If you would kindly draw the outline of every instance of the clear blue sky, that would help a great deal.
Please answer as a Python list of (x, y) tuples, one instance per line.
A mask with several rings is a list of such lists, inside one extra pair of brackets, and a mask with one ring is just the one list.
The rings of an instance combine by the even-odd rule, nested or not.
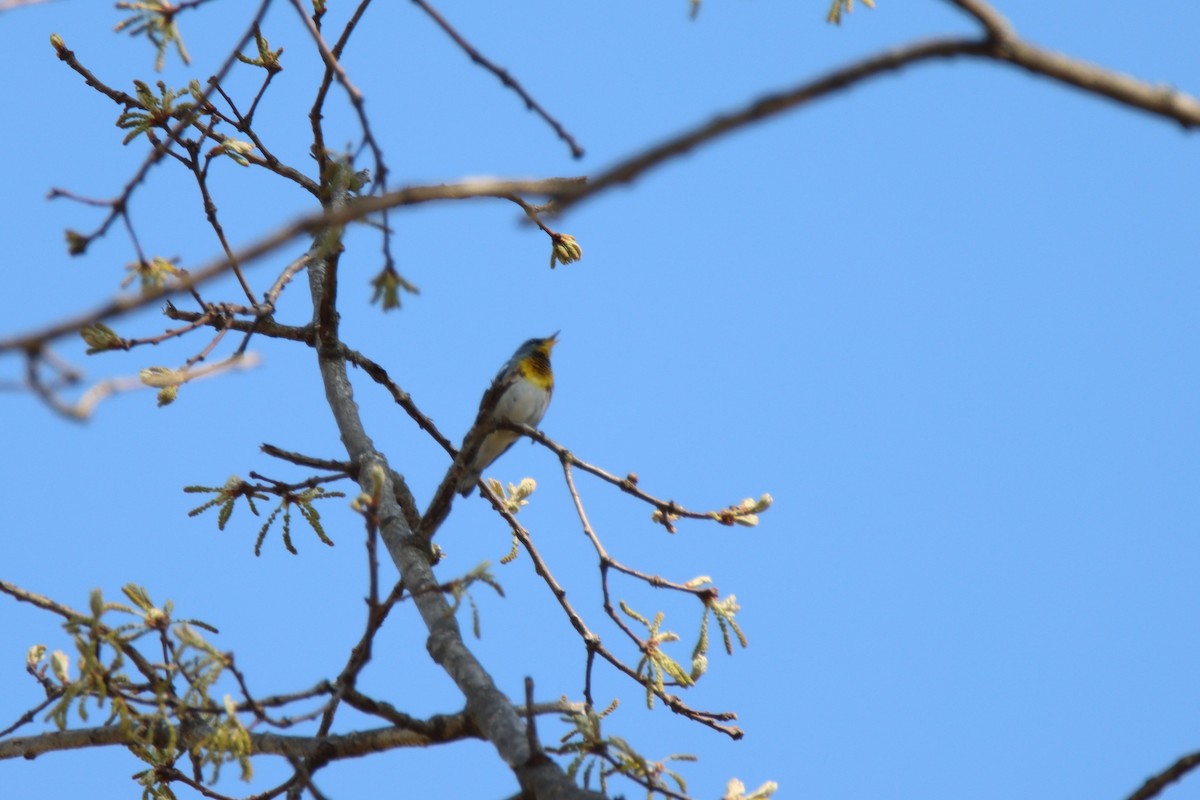
[[(728, 778), (779, 781), (783, 797), (834, 799), (1122, 798), (1179, 755), (1198, 748), (1200, 648), (1194, 641), (1200, 557), (1200, 374), (1196, 219), (1200, 195), (1196, 140), (1174, 125), (990, 63), (937, 63), (909, 70), (724, 140), (600, 198), (555, 224), (581, 241), (584, 261), (549, 272), (547, 242), (504, 203), (443, 204), (393, 216), (400, 270), (423, 291), (388, 316), (366, 303), (380, 251), (365, 229), (349, 236), (341, 295), (346, 340), (382, 363), (451, 438), (460, 438), (492, 373), (522, 339), (562, 329), (555, 399), (542, 428), (581, 456), (694, 508), (714, 508), (768, 491), (777, 501), (756, 530), (690, 523), (672, 538), (648, 522), (649, 510), (590, 480), (580, 484), (593, 520), (615, 557), (678, 581), (706, 573), (742, 603), (749, 650), (715, 657), (691, 704), (738, 713), (747, 737), (736, 743), (663, 712), (645, 714), (638, 688), (602, 670), (597, 696), (625, 701), (609, 725), (651, 757), (693, 751), (702, 761), (684, 768), (696, 797), (719, 797)], [(272, 534), (260, 559), (251, 554), (258, 523), (240, 508), (223, 534), (180, 488), (258, 469), (282, 480), (303, 476), (256, 453), (260, 441), (330, 458), (341, 454), (310, 351), (257, 339), (258, 370), (185, 386), (176, 405), (158, 410), (149, 391), (108, 400), (84, 427), (59, 419), (30, 397), (4, 393), (1, 577), (76, 606), (132, 580), (216, 627), (259, 693), (301, 689), (335, 673), (362, 626), (363, 536), (342, 500), (325, 507), (332, 550), (297, 528), (297, 558)], [(411, 3), (377, 3), (345, 57), (393, 170), (392, 187), (486, 175), (533, 177), (593, 173), (625, 154), (754, 97), (903, 41), (972, 28), (944, 2), (881, 2), (836, 28), (823, 24), (824, 3), (707, 3), (693, 23), (684, 2), (476, 4), (460, 0), (437, 5), (477, 47), (511, 71), (589, 150), (579, 163), (511, 93), (469, 62)], [(82, 260), (65, 255), (63, 228), (91, 229), (96, 210), (43, 198), (52, 185), (103, 198), (116, 193), (142, 159), (143, 143), (121, 148), (115, 108), (56, 60), (47, 38), (56, 30), (96, 74), (122, 88), (153, 76), (151, 47), (112, 33), (112, 4), (76, 0), (0, 14), (0, 149), (7, 154), (0, 220), (7, 248), (0, 335), (85, 309), (114, 294), (132, 253), (119, 227)], [(505, 567), (506, 528), (475, 498), (459, 504), (440, 536), (447, 579), (490, 559), (508, 598), (479, 593), (485, 636), (476, 649), (510, 695), (532, 674), (541, 698), (581, 695), (584, 652), (524, 557)], [(1000, 7), (1032, 41), (1154, 81), (1200, 93), (1199, 9), (1191, 2), (1058, 4), (1011, 0)], [(515, 787), (488, 745), (470, 744), (341, 763), (319, 774), (330, 797), (361, 797), (388, 786), (403, 794), (503, 798)], [(619, 645), (597, 604), (595, 557), (575, 521), (553, 457), (520, 445), (489, 472), (508, 481), (533, 475), (541, 487), (522, 517), (562, 582), (609, 644)], [(309, 170), (307, 114), (317, 61), (289, 6), (278, 2), (264, 30), (286, 66), (261, 108), (260, 126), (279, 156)], [(6, 797), (136, 797), (134, 757), (114, 749), (0, 763)], [(131, 210), (147, 251), (197, 265), (219, 252), (187, 176), (169, 163), (136, 196)], [(427, 658), (409, 608), (385, 627), (363, 687), (414, 714), (456, 711), (462, 703)], [(300, 192), (227, 162), (213, 167), (216, 199), (232, 241), (243, 244), (313, 206)], [(22, 673), (28, 645), (68, 646), (52, 617), (0, 598), (0, 728), (38, 701), (38, 687)], [(384, 393), (363, 379), (356, 392), (372, 436), (425, 502), (447, 464)], [(242, 29), (251, 4), (226, 1), (180, 17), (195, 64), (168, 57), (167, 83), (209, 76)], [(132, 374), (148, 364), (179, 365), (201, 345), (194, 340), (86, 360), (89, 378)], [(691, 640), (694, 607), (625, 583), (617, 592)], [(355, 140), (355, 118), (342, 100), (330, 106), (331, 145)], [(153, 335), (167, 323), (152, 312), (115, 323), (124, 336)], [(304, 321), (308, 292), (298, 283), (285, 292), (282, 320)], [(283, 774), (263, 759), (258, 782), (243, 788), (231, 771), (221, 790), (245, 795)], [(250, 270), (260, 288), (298, 249)], [(0, 358), (0, 380), (20, 379), (21, 363)], [(1200, 799), (1200, 777), (1166, 795)], [(82, 344), (67, 340), (58, 352), (82, 362)], [(240, 99), (251, 85), (245, 69), (230, 84)], [(236, 298), (230, 283), (205, 293)]]

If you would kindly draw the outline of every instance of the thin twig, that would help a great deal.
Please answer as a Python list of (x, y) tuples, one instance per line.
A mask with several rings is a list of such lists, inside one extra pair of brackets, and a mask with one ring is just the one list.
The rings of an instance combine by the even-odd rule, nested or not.
[[(554, 178), (545, 180), (474, 180), (461, 183), (411, 187), (395, 191), (379, 197), (363, 197), (347, 202), (345, 206), (326, 212), (316, 212), (305, 215), (281, 227), (254, 243), (235, 252), (236, 261), (245, 267), (301, 236), (360, 220), (385, 208), (476, 198), (504, 198), (515, 193), (548, 196), (559, 192), (576, 183), (575, 179)], [(138, 309), (155, 304), (165, 298), (204, 284), (225, 274), (232, 264), (222, 256), (168, 284), (134, 295), (119, 296), (94, 310), (59, 321), (35, 332), (22, 334), (0, 340), (0, 351), (35, 349), (46, 342), (76, 332), (84, 326), (124, 315)]]
[[(84, 238), (88, 242), (103, 235), (119, 215), (124, 212), (134, 191), (144, 181), (150, 170), (167, 154), (169, 145), (157, 144), (144, 160), (117, 198), (110, 202), (110, 212), (98, 228)], [(70, 50), (56, 44), (55, 48), (59, 58), (65, 62), (83, 77), (88, 84), (119, 104), (127, 106), (138, 106), (139, 102), (135, 98), (107, 87), (81, 65)], [(219, 83), (237, 61), (237, 56), (252, 36), (273, 0), (261, 0), (259, 7), (250, 25), (217, 72), (213, 80)], [(168, 141), (173, 140), (195, 121), (186, 115), (169, 130)], [(213, 90), (211, 82), (201, 97), (198, 105), (207, 101)]]
[(183, 326), (165, 331), (155, 336), (121, 340), (122, 349), (127, 350), (144, 345), (157, 345), (169, 339), (179, 337), (191, 331), (209, 324), (215, 318), (213, 313), (206, 312), (198, 315), (196, 319)]
[(210, 193), (207, 180), (207, 168), (212, 158), (207, 159), (202, 169), (199, 159), (198, 145), (193, 145), (189, 150), (189, 157), (187, 164), (195, 179), (201, 195), (205, 216), (216, 235), (233, 273), (251, 305), (257, 304), (257, 300), (238, 263), (219, 219), (217, 207)]
[[(324, 103), (331, 75), (335, 78), (345, 91), (357, 115), (364, 141), (371, 149), (374, 158), (375, 180), (386, 185), (387, 170), (381, 149), (372, 131), (369, 119), (365, 110), (365, 101), (362, 93), (353, 83), (339, 61), (339, 56), (365, 8), (362, 4), (347, 25), (336, 47), (340, 45), (336, 52), (328, 46), (313, 20), (306, 12), (300, 0), (291, 0), (313, 39), (326, 66), (326, 73), (310, 116), (314, 132), (314, 152), (323, 171), (328, 158), (323, 152), (323, 130), (321, 123)], [(318, 149), (322, 150), (320, 154), (315, 153)]]
[(586, 153), (583, 149), (561, 123), (553, 117), (504, 69), (487, 59), (451, 26), (447, 20), (424, 0), (411, 0), (419, 7), (466, 53), (471, 60), (492, 73), (507, 87), (516, 93), (530, 110), (543, 119), (554, 131), (558, 137), (568, 145), (574, 158), (581, 158)]
[(306, 253), (291, 263), (280, 273), (275, 282), (264, 295), (264, 305), (269, 309), (274, 309), (279, 296), (283, 290), (298, 273), (307, 266), (309, 257)]
[(622, 478), (579, 458), (566, 448), (543, 433), (529, 426), (507, 422), (500, 422), (497, 427), (517, 432), (546, 447), (558, 457), (565, 467), (569, 465), (577, 467), (609, 483), (622, 491), (647, 503), (668, 517), (722, 521), (728, 511), (694, 511), (681, 506), (673, 500), (665, 500), (652, 495), (640, 488), (635, 476), (631, 475)]
[[(453, 458), (458, 451), (446, 436), (440, 432), (435, 423), (419, 409), (408, 392), (404, 391), (389, 375), (381, 365), (349, 347), (341, 344), (340, 351), (347, 362), (361, 369), (374, 381), (385, 388), (392, 396), (394, 400), (410, 417), (423, 430)], [(299, 341), (311, 346), (316, 346), (312, 326), (290, 326), (263, 320), (251, 321), (234, 319), (223, 323), (231, 329), (241, 331), (255, 329), (264, 336)], [(170, 318), (183, 321), (196, 321), (202, 314), (168, 307), (166, 313)]]
[[(566, 484), (584, 533), (595, 549), (603, 569), (611, 568), (642, 581), (655, 588), (666, 588), (695, 596), (703, 602), (711, 601), (719, 595), (712, 586), (701, 588), (670, 581), (659, 576), (648, 574), (622, 564), (612, 557), (604, 547), (589, 520), (573, 478), (571, 467), (573, 457), (560, 458)], [(634, 636), (634, 640), (641, 644), (641, 640)]]
[(286, 450), (267, 443), (260, 445), (262, 453), (299, 466), (342, 473), (349, 475), (353, 472), (353, 465), (348, 462), (317, 458)]
[[(485, 483), (481, 490), (481, 494), (510, 527), (515, 537), (531, 558), (535, 571), (551, 591), (567, 618), (586, 646), (588, 655), (585, 685), (585, 697), (590, 705), (594, 705), (591, 698), (591, 678), (594, 656), (598, 655), (616, 669), (640, 685), (645, 687), (644, 678), (601, 643), (599, 635), (593, 632), (567, 598), (567, 592), (553, 575), (541, 554), (534, 544), (531, 535), (505, 507), (502, 500), (494, 495)], [(739, 727), (721, 724), (736, 719), (736, 714), (729, 712), (709, 712), (691, 708), (678, 697), (651, 686), (651, 690), (672, 712), (705, 725), (736, 740), (743, 737), (744, 733)]]
[(27, 711), (10, 726), (0, 731), (0, 738), (10, 734), (24, 725), (33, 721), (39, 713), (60, 699), (60, 695), (53, 695), (48, 697), (41, 703)]

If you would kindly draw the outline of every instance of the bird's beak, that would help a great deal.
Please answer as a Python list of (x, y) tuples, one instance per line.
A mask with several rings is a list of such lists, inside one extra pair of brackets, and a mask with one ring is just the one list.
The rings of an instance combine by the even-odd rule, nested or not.
[(546, 337), (547, 347), (550, 348), (554, 346), (558, 341), (558, 337), (562, 330), (555, 332), (548, 337)]

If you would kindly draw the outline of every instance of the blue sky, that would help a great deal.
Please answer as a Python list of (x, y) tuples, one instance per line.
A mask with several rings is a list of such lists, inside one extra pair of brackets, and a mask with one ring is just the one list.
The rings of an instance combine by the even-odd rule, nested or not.
[[(386, 316), (366, 302), (381, 258), (372, 232), (352, 231), (341, 269), (344, 338), (384, 365), (450, 438), (460, 439), (493, 372), (523, 339), (561, 329), (555, 400), (541, 427), (580, 456), (619, 474), (635, 470), (647, 490), (705, 510), (770, 491), (777, 502), (754, 530), (685, 523), (674, 537), (649, 523), (649, 510), (589, 479), (580, 484), (591, 518), (614, 557), (677, 581), (705, 573), (739, 599), (750, 649), (713, 660), (690, 703), (738, 713), (747, 737), (738, 743), (643, 705), (637, 686), (602, 672), (596, 694), (623, 700), (609, 727), (653, 757), (692, 751), (702, 760), (684, 768), (694, 796), (719, 797), (728, 778), (778, 781), (784, 798), (1123, 797), (1180, 755), (1197, 749), (1199, 647), (1193, 642), (1197, 579), (1200, 458), (1196, 219), (1200, 180), (1194, 140), (1177, 126), (991, 63), (937, 63), (908, 70), (730, 137), (598, 198), (553, 225), (581, 241), (584, 261), (549, 272), (546, 237), (520, 224), (514, 206), (485, 201), (424, 207), (392, 216), (399, 270), (423, 291)], [(310, 351), (257, 339), (258, 369), (189, 385), (163, 410), (148, 391), (107, 400), (86, 426), (61, 420), (29, 396), (5, 392), (2, 578), (79, 607), (94, 586), (113, 596), (130, 580), (216, 626), (259, 692), (298, 690), (336, 673), (361, 629), (364, 565), (360, 525), (340, 500), (324, 510), (334, 549), (297, 530), (297, 558), (273, 535), (254, 558), (255, 521), (240, 508), (223, 533), (180, 487), (258, 470), (287, 481), (304, 476), (257, 453), (260, 441), (328, 458), (341, 455)], [(534, 177), (595, 173), (624, 155), (755, 97), (904, 41), (973, 29), (947, 2), (881, 3), (836, 28), (823, 24), (824, 3), (706, 3), (692, 22), (685, 3), (454, 3), (437, 6), (484, 53), (510, 70), (588, 149), (581, 163), (492, 76), (476, 68), (411, 4), (376, 4), (345, 58), (392, 168), (392, 187), (482, 175)], [(95, 209), (43, 198), (52, 185), (103, 198), (117, 193), (145, 154), (112, 126), (118, 110), (56, 60), (47, 38), (56, 31), (98, 76), (121, 88), (153, 76), (150, 46), (110, 32), (120, 16), (106, 3), (56, 2), (0, 15), (0, 105), (9, 110), (0, 145), (9, 154), (0, 220), (8, 250), (0, 336), (90, 307), (116, 292), (132, 250), (119, 228), (79, 260), (66, 256), (61, 231), (97, 224)], [(530, 674), (543, 698), (581, 694), (584, 652), (525, 559), (499, 567), (510, 544), (503, 525), (475, 498), (458, 504), (440, 535), (446, 579), (489, 559), (508, 597), (479, 593), (484, 635), (476, 651), (514, 698)], [(1053, 4), (1013, 0), (1000, 8), (1034, 42), (1156, 82), (1200, 93), (1195, 4)], [(358, 797), (384, 783), (450, 797), (506, 797), (515, 787), (489, 747), (473, 743), (424, 752), (398, 752), (329, 767), (318, 784), (333, 797)], [(521, 516), (560, 580), (609, 644), (620, 643), (599, 609), (595, 558), (574, 517), (554, 458), (522, 444), (488, 472), (509, 482), (529, 474), (541, 487)], [(280, 157), (309, 170), (307, 117), (317, 61), (289, 6), (277, 2), (264, 30), (286, 66), (261, 108), (260, 126)], [(146, 250), (199, 265), (219, 252), (188, 177), (168, 163), (136, 194), (131, 211)], [(462, 703), (427, 659), (410, 609), (386, 626), (363, 686), (414, 714), (456, 711)], [(13, 795), (134, 797), (135, 758), (112, 750), (0, 763), (0, 783)], [(215, 198), (233, 243), (246, 243), (313, 206), (302, 193), (229, 163), (214, 167)], [(368, 430), (423, 503), (443, 474), (447, 459), (365, 378), (355, 385)], [(68, 645), (48, 614), (0, 601), (0, 727), (37, 702), (38, 688), (22, 672), (28, 645)], [(180, 18), (195, 63), (169, 58), (162, 78), (174, 86), (211, 74), (243, 29), (251, 5), (220, 2)], [(86, 359), (70, 339), (58, 348), (97, 379), (185, 361), (201, 339)], [(691, 640), (696, 623), (693, 605), (625, 583), (617, 593)], [(328, 108), (331, 145), (355, 141), (355, 116), (341, 97)], [(123, 336), (149, 336), (167, 325), (152, 311), (113, 324)], [(285, 291), (280, 319), (303, 322), (307, 292), (299, 283)], [(264, 760), (251, 787), (226, 778), (221, 790), (246, 795), (283, 774)], [(264, 288), (298, 248), (251, 268), (251, 281)], [(1200, 778), (1190, 778), (1166, 796), (1200, 799)], [(229, 82), (239, 98), (255, 85), (245, 69)], [(0, 380), (20, 379), (22, 364), (4, 357)], [(230, 281), (205, 293), (236, 299)]]

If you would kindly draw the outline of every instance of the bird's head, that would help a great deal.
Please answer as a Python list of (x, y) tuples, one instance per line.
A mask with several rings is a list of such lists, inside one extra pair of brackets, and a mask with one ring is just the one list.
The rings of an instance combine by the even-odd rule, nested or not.
[(535, 355), (540, 356), (548, 360), (553, 347), (557, 344), (558, 340), (559, 331), (557, 331), (546, 338), (532, 338), (526, 341), (519, 347), (514, 355), (514, 360), (520, 361)]
[(558, 331), (548, 337), (529, 339), (520, 346), (509, 363), (516, 366), (526, 378), (548, 389), (553, 386), (553, 375), (550, 362), (550, 354), (557, 341)]

